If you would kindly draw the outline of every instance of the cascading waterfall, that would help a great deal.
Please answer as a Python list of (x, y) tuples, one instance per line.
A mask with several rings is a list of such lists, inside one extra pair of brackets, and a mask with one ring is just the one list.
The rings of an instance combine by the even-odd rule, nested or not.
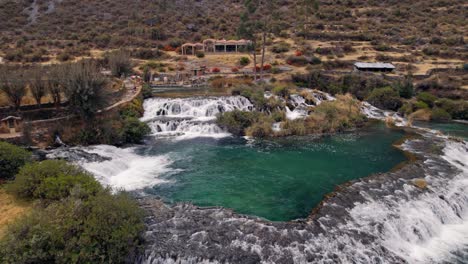
[(380, 109), (374, 106), (367, 102), (362, 102), (361, 105), (361, 112), (369, 118), (373, 119), (384, 120), (382, 121), (391, 120), (397, 126), (406, 126), (408, 125), (408, 121), (397, 113), (393, 111), (385, 110)]
[[(347, 189), (324, 201), (318, 213), (307, 221), (279, 223), (236, 214), (230, 210), (221, 208), (201, 208), (188, 204), (179, 204), (171, 207), (167, 206), (152, 215), (149, 221), (149, 230), (146, 236), (150, 244), (140, 262), (146, 264), (169, 263), (432, 263), (466, 263), (468, 257), (468, 147), (466, 143), (448, 141), (438, 138), (431, 140), (412, 140), (404, 144), (404, 148), (423, 155), (423, 161), (417, 164), (408, 165), (407, 169), (397, 172), (379, 175), (354, 181)], [(429, 187), (426, 191), (413, 185), (414, 176), (425, 177)], [(434, 144), (443, 147), (443, 155), (429, 153)], [(151, 201), (143, 205), (149, 208), (162, 208)]]
[[(143, 201), (143, 205), (152, 215), (147, 219), (148, 229), (145, 236), (149, 244), (138, 262), (147, 264), (168, 263), (417, 263), (468, 263), (468, 144), (464, 142), (455, 142), (432, 133), (426, 137), (406, 141), (402, 148), (420, 156), (420, 160), (397, 171), (355, 180), (346, 185), (345, 189), (326, 199), (317, 212), (310, 219), (288, 222), (271, 222), (263, 219), (240, 215), (226, 208), (202, 208), (183, 203), (170, 206), (152, 198)], [(155, 136), (195, 137), (200, 136), (219, 137), (229, 135), (214, 123), (216, 114), (237, 109), (251, 111), (254, 107), (246, 98), (239, 96), (230, 97), (173, 99), (154, 98), (145, 101), (145, 114), (142, 120), (149, 123)], [(82, 149), (68, 149), (67, 153), (57, 152), (49, 158), (65, 158), (69, 155), (104, 184), (128, 190), (137, 190), (162, 183), (168, 179), (157, 177), (175, 171), (170, 167), (174, 160), (168, 155), (151, 156), (139, 155), (134, 148), (122, 149), (109, 146), (96, 146)], [(300, 111), (334, 98), (324, 93), (313, 93), (314, 105), (307, 103), (304, 97), (294, 94), (288, 103), (294, 110), (285, 109), (290, 112), (288, 118), (304, 118), (307, 112), (296, 115)], [(381, 110), (363, 101), (361, 110), (367, 117), (382, 120), (391, 119), (398, 126), (405, 126), (409, 123), (395, 112)], [(424, 178), (428, 185), (426, 189), (417, 188), (413, 183), (416, 178)], [(274, 130), (280, 130), (280, 123), (274, 123)]]
[(302, 91), (307, 93), (312, 96), (314, 100), (313, 104), (308, 103), (306, 99), (302, 95), (294, 94), (290, 95), (290, 99), (289, 102), (294, 108), (292, 111), (289, 106), (285, 107), (286, 114), (286, 118), (290, 120), (300, 119), (307, 117), (309, 113), (309, 109), (318, 105), (325, 101), (331, 101), (336, 100), (334, 97), (326, 93), (320, 91), (308, 89), (303, 89)]
[(217, 114), (230, 111), (237, 110), (249, 111), (253, 110), (253, 106), (247, 98), (240, 96), (227, 96), (225, 97), (193, 98), (178, 99), (158, 98), (147, 99), (144, 104), (145, 113), (141, 120), (148, 123), (152, 130), (153, 136), (177, 136), (177, 138), (208, 137), (224, 137), (230, 135), (214, 123)]

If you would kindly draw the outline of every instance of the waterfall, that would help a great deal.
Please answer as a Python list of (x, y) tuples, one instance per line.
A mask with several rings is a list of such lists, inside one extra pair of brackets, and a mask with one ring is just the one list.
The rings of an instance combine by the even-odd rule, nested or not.
[(365, 101), (361, 103), (361, 112), (367, 117), (372, 119), (376, 119), (384, 121), (390, 120), (397, 126), (405, 126), (409, 125), (408, 121), (404, 118), (400, 116), (397, 112), (386, 110), (378, 109), (380, 108), (375, 107), (369, 103)]
[(198, 137), (212, 137), (216, 138), (229, 136), (230, 135), (215, 124), (216, 115), (222, 113), (236, 110), (249, 111), (253, 110), (253, 106), (247, 98), (240, 96), (226, 96), (224, 97), (192, 98), (179, 98), (175, 99), (165, 98), (155, 98), (149, 99), (144, 102), (145, 113), (141, 120), (148, 123), (154, 136), (161, 137), (167, 136), (172, 137), (176, 136), (178, 139)]
[[(448, 141), (438, 138), (428, 138), (424, 140), (411, 140), (403, 145), (406, 150), (424, 155), (424, 160), (401, 171), (365, 178), (351, 182), (344, 191), (337, 193), (322, 204), (317, 216), (313, 220), (281, 223), (271, 222), (261, 219), (237, 214), (229, 209), (219, 208), (201, 208), (188, 204), (179, 204), (169, 207), (164, 207), (164, 211), (149, 218), (149, 225), (146, 237), (149, 245), (139, 263), (149, 264), (168, 263), (417, 263), (465, 263), (468, 259), (468, 145), (463, 142)], [(415, 176), (423, 177), (429, 186), (424, 191), (412, 183)], [(435, 145), (441, 147), (442, 155), (429, 152)], [(148, 207), (153, 208), (149, 202)]]

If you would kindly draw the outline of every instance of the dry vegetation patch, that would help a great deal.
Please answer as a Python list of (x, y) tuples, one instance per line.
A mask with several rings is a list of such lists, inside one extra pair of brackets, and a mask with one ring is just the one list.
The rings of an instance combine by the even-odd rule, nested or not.
[(0, 239), (4, 235), (8, 227), (8, 225), (31, 210), (31, 205), (24, 202), (19, 201), (11, 195), (6, 193), (4, 189), (0, 187)]

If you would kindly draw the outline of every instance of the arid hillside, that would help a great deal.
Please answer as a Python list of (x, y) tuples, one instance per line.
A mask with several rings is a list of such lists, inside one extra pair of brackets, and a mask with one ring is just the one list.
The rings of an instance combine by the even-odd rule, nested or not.
[[(241, 15), (245, 10), (245, 1), (199, 0), (158, 0), (85, 0), (81, 1), (67, 0), (0, 0), (0, 48), (7, 61), (40, 61), (41, 57), (65, 51), (74, 56), (86, 54), (93, 49), (104, 49), (120, 47), (163, 47), (167, 45), (175, 47), (186, 41), (196, 41), (207, 37), (218, 38), (236, 38)], [(419, 0), (413, 1), (381, 0), (277, 0), (274, 12), (273, 31), (277, 37), (293, 38), (302, 37), (310, 40), (329, 41), (371, 41), (382, 49), (388, 49), (390, 44), (398, 44), (408, 46), (425, 46), (428, 53), (438, 53), (448, 57), (466, 57), (465, 39), (468, 30), (466, 25), (468, 6), (464, 0), (437, 0), (431, 1)]]

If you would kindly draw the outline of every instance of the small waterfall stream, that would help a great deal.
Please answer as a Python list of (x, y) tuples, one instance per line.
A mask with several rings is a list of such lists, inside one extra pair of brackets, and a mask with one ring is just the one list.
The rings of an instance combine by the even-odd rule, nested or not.
[(237, 110), (249, 111), (253, 110), (253, 106), (247, 98), (240, 96), (229, 96), (227, 97), (189, 98), (180, 99), (154, 98), (146, 100), (144, 104), (145, 113), (141, 120), (148, 123), (154, 136), (177, 136), (177, 138), (208, 137), (224, 137), (230, 135), (214, 123), (217, 114)]

